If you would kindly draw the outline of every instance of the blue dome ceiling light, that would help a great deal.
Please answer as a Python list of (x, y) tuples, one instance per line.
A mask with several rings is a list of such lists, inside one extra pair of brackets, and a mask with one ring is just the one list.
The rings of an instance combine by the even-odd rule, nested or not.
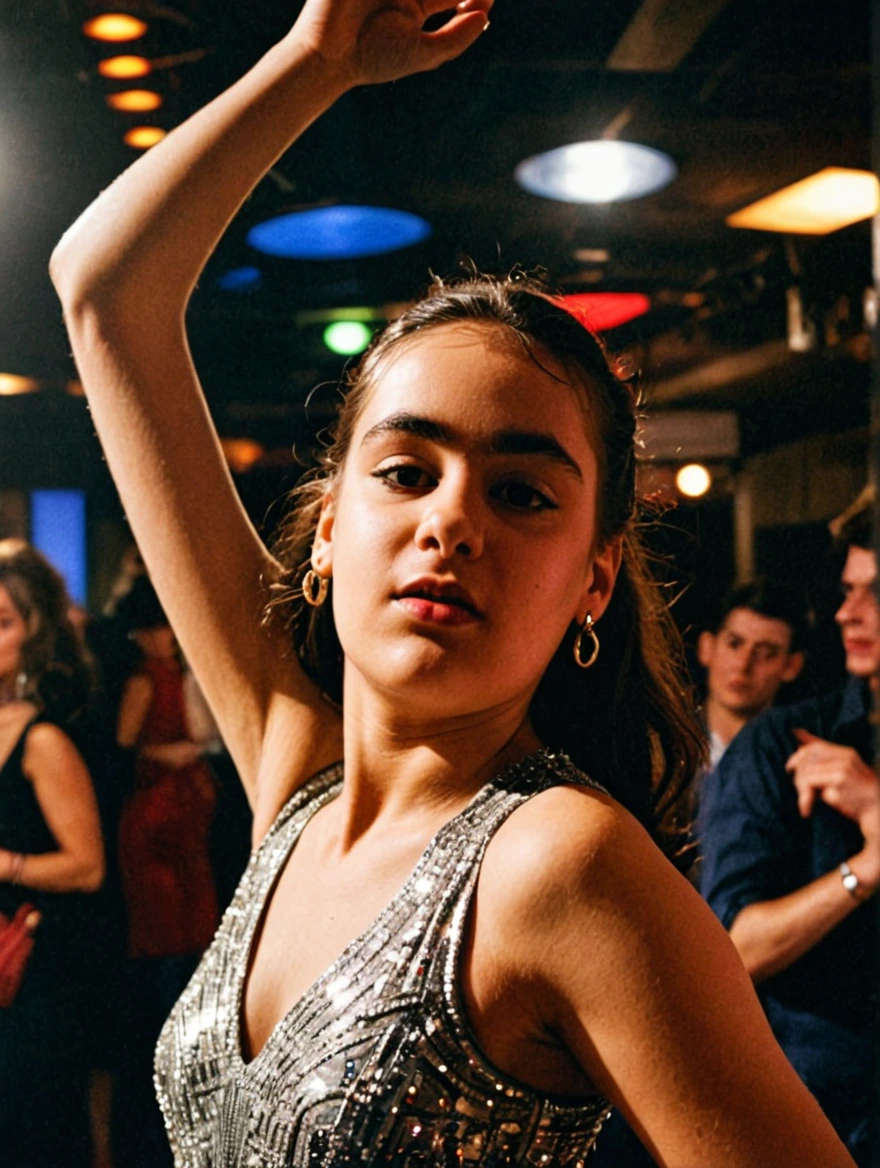
[(573, 203), (609, 203), (639, 198), (667, 186), (677, 174), (677, 168), (671, 157), (656, 149), (630, 142), (614, 140), (595, 140), (575, 143), (527, 158), (516, 167), (515, 180), (528, 192), (542, 197)]
[(245, 266), (228, 270), (220, 275), (216, 281), (218, 287), (224, 291), (233, 292), (249, 292), (257, 290), (262, 284), (262, 274), (259, 268), (252, 266)]
[(269, 219), (252, 227), (246, 237), (247, 243), (255, 249), (272, 256), (304, 260), (343, 260), (382, 255), (422, 242), (431, 235), (432, 227), (427, 221), (411, 213), (386, 208), (355, 205), (335, 205), (289, 213)]

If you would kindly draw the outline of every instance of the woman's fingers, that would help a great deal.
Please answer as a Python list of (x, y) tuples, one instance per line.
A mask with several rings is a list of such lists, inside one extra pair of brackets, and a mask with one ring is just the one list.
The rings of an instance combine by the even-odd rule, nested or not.
[(422, 0), (422, 9), (426, 19), (444, 12), (448, 12), (450, 16), (454, 13), (459, 15), (480, 12), (487, 16), (489, 11), (492, 7), (494, 0), (462, 0), (457, 4), (448, 0)]
[(422, 34), (423, 43), (430, 55), (429, 61), (424, 65), (425, 69), (433, 68), (460, 55), (476, 41), (489, 25), (486, 14), (488, 9), (482, 7), (466, 13), (457, 14), (441, 28), (433, 32)]

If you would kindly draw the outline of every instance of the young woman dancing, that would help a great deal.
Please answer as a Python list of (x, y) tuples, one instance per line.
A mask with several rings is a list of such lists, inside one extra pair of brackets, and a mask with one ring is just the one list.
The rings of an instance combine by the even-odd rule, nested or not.
[[(252, 797), (256, 849), (230, 911), (159, 1040), (156, 1081), (179, 1166), (582, 1164), (610, 1100), (621, 1108), (660, 1165), (741, 1168), (852, 1163), (772, 1039), (748, 979), (725, 933), (639, 823), (695, 754), (634, 544), (633, 402), (586, 330), (534, 288), (484, 282), (440, 290), (390, 327), (361, 363), (319, 472), (299, 491), (296, 514), (277, 560), (262, 547), (236, 499), (190, 360), (184, 330), (185, 304), (210, 251), (249, 191), (294, 139), (345, 90), (432, 68), (464, 51), (483, 32), (492, 0), (464, 0), (439, 31), (422, 31), (443, 0), (307, 0), (293, 29), (248, 75), (133, 166), (84, 214), (58, 247), (51, 266), (97, 426), (150, 572)], [(595, 785), (610, 787), (635, 815)]]

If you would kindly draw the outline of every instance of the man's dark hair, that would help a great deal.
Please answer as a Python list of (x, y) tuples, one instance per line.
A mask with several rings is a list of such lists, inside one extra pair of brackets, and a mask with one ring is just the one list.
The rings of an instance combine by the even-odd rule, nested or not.
[(875, 493), (873, 485), (867, 485), (846, 509), (829, 523), (829, 530), (833, 538), (835, 551), (844, 552), (852, 546), (873, 550), (874, 544), (873, 522), (875, 502)]
[(754, 612), (760, 616), (781, 621), (788, 625), (791, 632), (790, 652), (802, 650), (812, 623), (812, 613), (805, 593), (795, 585), (766, 578), (758, 578), (728, 591), (722, 603), (715, 629), (720, 631), (732, 611), (741, 607)]

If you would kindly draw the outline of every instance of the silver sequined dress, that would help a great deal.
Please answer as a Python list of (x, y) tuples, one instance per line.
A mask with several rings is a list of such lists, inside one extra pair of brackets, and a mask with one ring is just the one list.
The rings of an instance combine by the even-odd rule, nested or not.
[(609, 1109), (599, 1096), (580, 1103), (547, 1097), (495, 1069), (479, 1051), (461, 1005), (458, 970), (465, 919), (487, 843), (511, 811), (535, 794), (557, 784), (593, 785), (562, 755), (543, 750), (519, 762), (483, 788), (465, 809), (441, 828), (392, 902), (317, 980), (276, 1027), (258, 1055), (246, 1064), (241, 1053), (240, 1022), (245, 974), (255, 932), (272, 887), (310, 816), (340, 793), (341, 765), (317, 775), (288, 802), (253, 856), (214, 941), (163, 1029), (156, 1055), (156, 1085), (178, 1168), (349, 1168), (366, 1165), (393, 1165), (397, 1168), (497, 1168), (524, 1165), (581, 1166)]

